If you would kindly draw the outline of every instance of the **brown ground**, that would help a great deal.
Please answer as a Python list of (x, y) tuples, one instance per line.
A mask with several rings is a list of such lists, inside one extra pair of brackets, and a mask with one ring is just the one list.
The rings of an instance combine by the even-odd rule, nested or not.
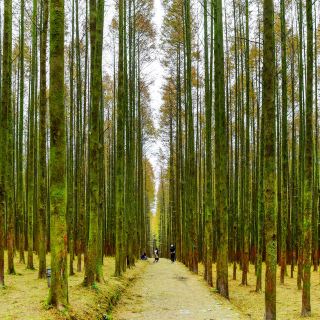
[[(45, 302), (48, 295), (47, 280), (39, 280), (37, 277), (38, 273), (37, 270), (27, 270), (24, 264), (15, 261), (17, 275), (5, 275), (5, 280), (6, 288), (0, 288), (0, 320), (61, 320), (67, 318), (52, 309), (48, 310), (45, 306)], [(98, 284), (96, 289), (89, 289), (82, 286), (82, 282), (84, 277), (84, 272), (78, 273), (69, 278), (69, 300), (70, 306), (69, 315), (74, 317), (79, 320), (90, 320), (101, 319), (102, 315), (106, 313), (110, 303), (116, 300), (127, 285), (131, 281), (135, 278), (137, 274), (142, 272), (146, 265), (139, 262), (136, 267), (129, 271), (120, 279), (113, 277), (114, 271), (114, 258), (106, 258), (103, 269), (105, 282)], [(38, 258), (35, 256), (34, 260), (36, 269), (38, 266)], [(51, 257), (47, 256), (48, 262)]]
[[(232, 268), (230, 264), (229, 271), (229, 281), (230, 299), (231, 303), (238, 307), (241, 311), (253, 319), (259, 320), (264, 319), (264, 287), (265, 267), (263, 264), (263, 272), (262, 279), (263, 293), (256, 293), (255, 288), (256, 278), (254, 272), (254, 266), (250, 264), (250, 271), (248, 275), (248, 286), (240, 286), (242, 272), (238, 268), (236, 281), (232, 280)], [(300, 316), (301, 309), (302, 291), (297, 290), (296, 279), (297, 273), (295, 271), (293, 280), (290, 277), (290, 266), (288, 266), (289, 277), (285, 277), (285, 285), (280, 285), (280, 268), (278, 269), (277, 282), (277, 320), (285, 320), (302, 319)], [(319, 272), (312, 272), (311, 287), (311, 299), (312, 317), (307, 319), (320, 319), (320, 297)], [(215, 276), (215, 266), (213, 266)]]
[(236, 319), (246, 319), (237, 308), (231, 305), (228, 301), (213, 293), (200, 277), (191, 273), (185, 266), (180, 263), (172, 263), (168, 260), (160, 258), (160, 262), (155, 264), (149, 260), (148, 265), (144, 273), (139, 275), (134, 286), (130, 287), (123, 297), (114, 311), (112, 319), (125, 320), (133, 319), (146, 320), (159, 320), (182, 319), (205, 320), (217, 319), (221, 320)]

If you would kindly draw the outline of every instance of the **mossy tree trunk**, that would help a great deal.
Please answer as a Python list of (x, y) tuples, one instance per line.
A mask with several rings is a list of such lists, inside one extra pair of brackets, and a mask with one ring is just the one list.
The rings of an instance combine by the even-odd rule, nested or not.
[(18, 129), (17, 166), (17, 212), (18, 224), (19, 244), (19, 248), (20, 262), (25, 264), (25, 257), (24, 253), (25, 239), (24, 235), (25, 229), (25, 212), (24, 189), (23, 166), (23, 137), (24, 105), (25, 78), (24, 71), (25, 73), (24, 45), (25, 39), (24, 41), (25, 32), (24, 27), (25, 7), (25, 1), (21, 0), (20, 9), (20, 46), (19, 44), (20, 52), (20, 70), (19, 93), (19, 113)]
[[(250, 175), (250, 139), (249, 135), (250, 125), (250, 115), (249, 111), (250, 105), (250, 81), (249, 58), (249, 4), (248, 0), (246, 0), (245, 9), (246, 14), (245, 31), (245, 78), (246, 82), (245, 83), (245, 111), (244, 111), (246, 122), (245, 120), (244, 137), (243, 141), (244, 143), (243, 150), (244, 148), (243, 181), (243, 198), (243, 221), (244, 225), (243, 232), (243, 250), (242, 273), (242, 285), (247, 285), (247, 274), (249, 270), (249, 240), (250, 236), (249, 232), (249, 221), (251, 221), (250, 212), (250, 203), (249, 199), (250, 191), (249, 181)], [(243, 119), (244, 122), (244, 116)]]
[(205, 149), (206, 155), (205, 162), (206, 166), (205, 171), (205, 203), (204, 201), (205, 209), (205, 245), (204, 250), (205, 254), (204, 258), (205, 266), (205, 279), (210, 286), (213, 286), (212, 273), (212, 254), (213, 250), (212, 245), (213, 240), (212, 233), (212, 222), (213, 202), (212, 179), (212, 99), (211, 90), (212, 84), (210, 83), (209, 66), (208, 32), (208, 7), (207, 0), (204, 0), (204, 54), (205, 76), (205, 114), (206, 118), (205, 131)]
[[(258, 204), (257, 231), (257, 251), (256, 274), (256, 292), (261, 292), (262, 288), (262, 262), (263, 258), (262, 256), (263, 252), (263, 248), (264, 212), (264, 175), (264, 122), (263, 111), (259, 103), (257, 115), (258, 121), (259, 143), (259, 147), (257, 151), (259, 153), (258, 174), (258, 200), (257, 198)], [(261, 43), (260, 39), (261, 37), (260, 26), (259, 29), (259, 46), (258, 67), (259, 71), (258, 74), (260, 79), (261, 71)], [(261, 85), (259, 81), (258, 91), (259, 93), (259, 102), (261, 97)], [(260, 13), (260, 5), (258, 8), (258, 13)]]
[[(1, 130), (0, 145), (2, 150), (1, 154), (0, 163), (1, 167), (0, 184), (0, 225), (1, 229), (0, 236), (0, 286), (4, 286), (4, 259), (5, 237), (5, 228), (6, 222), (5, 217), (7, 212), (9, 219), (13, 218), (9, 216), (14, 213), (11, 212), (10, 203), (8, 203), (9, 198), (8, 179), (13, 178), (7, 175), (10, 163), (11, 157), (7, 154), (10, 147), (10, 141), (12, 141), (9, 136), (12, 129), (7, 126), (10, 125), (9, 117), (12, 111), (10, 111), (11, 105), (11, 75), (12, 53), (12, 0), (6, 0), (4, 3), (4, 16), (3, 39), (2, 77), (1, 90), (1, 116), (0, 118), (1, 122), (0, 126)], [(10, 254), (8, 251), (8, 262), (14, 263), (13, 262), (13, 243), (9, 243), (11, 239), (8, 239), (8, 250), (11, 245)], [(9, 266), (9, 273), (14, 270), (13, 264)], [(13, 236), (9, 230), (9, 234)], [(9, 224), (13, 222), (9, 221)]]
[(100, 234), (99, 229), (101, 214), (100, 202), (103, 201), (100, 197), (99, 170), (101, 169), (99, 165), (100, 154), (103, 154), (104, 149), (100, 142), (100, 111), (102, 100), (102, 59), (104, 4), (104, 0), (90, 0), (90, 31), (91, 53), (91, 78), (90, 87), (91, 97), (90, 112), (89, 135), (88, 139), (89, 149), (89, 202), (90, 206), (89, 213), (89, 228), (86, 266), (85, 267), (85, 275), (84, 284), (91, 287), (95, 281), (100, 281), (102, 274), (100, 254), (99, 252)]
[(82, 255), (84, 247), (84, 241), (83, 234), (84, 226), (83, 228), (84, 220), (84, 199), (85, 197), (83, 185), (84, 186), (85, 175), (83, 171), (84, 163), (84, 156), (83, 152), (84, 146), (84, 142), (83, 135), (85, 131), (83, 127), (83, 99), (82, 95), (83, 91), (82, 89), (83, 83), (82, 77), (80, 44), (79, 25), (79, 4), (77, 0), (75, 2), (76, 37), (75, 41), (76, 43), (76, 85), (77, 91), (76, 116), (76, 120), (75, 165), (75, 219), (77, 230), (75, 233), (75, 242), (77, 258), (77, 271), (80, 272), (82, 268)]
[(67, 139), (67, 220), (68, 234), (69, 268), (69, 274), (74, 276), (73, 260), (74, 262), (74, 237), (75, 225), (74, 227), (75, 219), (75, 193), (74, 186), (75, 188), (74, 179), (74, 150), (75, 132), (74, 128), (75, 108), (75, 97), (74, 90), (75, 92), (74, 83), (74, 52), (75, 48), (74, 33), (75, 2), (74, 0), (72, 1), (71, 26), (71, 42), (69, 48), (69, 55), (70, 93), (69, 116), (69, 124), (67, 134), (68, 138)]
[(7, 0), (4, 4), (4, 22), (3, 45), (3, 74), (2, 97), (2, 107), (5, 114), (1, 121), (5, 121), (5, 131), (6, 145), (4, 149), (5, 159), (6, 157), (5, 174), (5, 192), (6, 204), (7, 226), (7, 238), (8, 260), (8, 274), (15, 274), (14, 264), (15, 228), (14, 194), (14, 175), (13, 177), (14, 169), (14, 140), (12, 94), (12, 0)]
[[(314, 98), (315, 112), (315, 126), (314, 133), (315, 131), (314, 144), (314, 161), (313, 159), (314, 167), (314, 172), (313, 177), (314, 181), (313, 186), (313, 197), (312, 220), (312, 257), (313, 261), (314, 271), (318, 271), (319, 259), (319, 204), (319, 167), (319, 119), (318, 100), (318, 96), (316, 93)], [(318, 70), (316, 66), (314, 72), (315, 92), (318, 92)], [(317, 26), (315, 22), (314, 31), (314, 43), (316, 43), (318, 38), (317, 31)], [(316, 44), (314, 47), (314, 53), (315, 55), (314, 60), (317, 61), (318, 57), (318, 47)], [(314, 9), (315, 13), (315, 17), (317, 17), (317, 12), (315, 7)]]
[[(297, 235), (297, 218), (298, 208), (297, 189), (296, 191), (297, 183), (297, 170), (296, 147), (296, 135), (295, 112), (295, 90), (292, 90), (291, 97), (292, 121), (291, 137), (292, 141), (291, 160), (291, 185), (290, 183), (291, 191), (291, 206), (290, 208), (291, 212), (290, 216), (291, 228), (291, 278), (293, 278), (293, 273), (296, 262), (296, 252), (298, 240)], [(295, 74), (294, 70), (295, 56), (294, 43), (292, 39), (291, 41), (291, 88), (295, 88)]]
[(126, 101), (125, 96), (126, 88), (125, 90), (124, 49), (125, 44), (124, 41), (124, 34), (126, 31), (124, 20), (125, 10), (125, 0), (119, 0), (119, 45), (118, 56), (119, 54), (118, 63), (118, 92), (117, 115), (117, 126), (116, 149), (116, 161), (115, 165), (116, 177), (116, 211), (116, 249), (115, 272), (115, 276), (119, 276), (124, 272), (123, 262), (125, 258), (124, 255), (124, 248), (125, 246), (123, 233), (124, 227), (124, 188), (125, 142), (124, 132), (125, 126), (125, 119)]
[(305, 158), (305, 133), (304, 94), (304, 77), (303, 54), (303, 7), (302, 0), (299, 1), (298, 10), (299, 46), (298, 59), (299, 63), (298, 67), (299, 89), (299, 114), (300, 118), (299, 125), (299, 171), (297, 184), (298, 190), (298, 199), (299, 203), (297, 221), (297, 232), (298, 254), (298, 265), (297, 284), (299, 291), (302, 287), (301, 283), (303, 276), (303, 222), (304, 202), (303, 200), (304, 190)]
[(181, 174), (182, 162), (183, 155), (182, 154), (182, 129), (181, 100), (181, 46), (179, 42), (177, 49), (177, 72), (176, 89), (177, 93), (176, 110), (176, 162), (175, 166), (176, 178), (176, 217), (177, 221), (176, 232), (176, 255), (178, 260), (181, 260), (182, 256), (182, 234), (181, 236), (182, 228), (182, 178)]
[(42, 21), (40, 41), (40, 83), (39, 122), (40, 127), (39, 128), (39, 211), (38, 215), (39, 219), (39, 265), (38, 278), (46, 278), (46, 223), (47, 201), (48, 196), (47, 193), (47, 149), (46, 151), (47, 143), (47, 136), (46, 132), (47, 128), (47, 78), (46, 72), (47, 46), (48, 24), (49, 9), (48, 6), (48, 0), (42, 0)]
[(237, 13), (235, 0), (233, 3), (233, 12), (234, 34), (235, 39), (234, 44), (234, 54), (235, 76), (235, 100), (234, 104), (235, 110), (235, 130), (234, 163), (234, 196), (235, 202), (233, 228), (233, 280), (236, 280), (237, 269), (238, 249), (238, 243), (239, 234), (238, 230), (239, 224), (239, 207), (238, 203), (239, 199), (239, 140), (239, 97), (238, 90), (239, 92), (238, 69), (238, 39), (238, 29), (236, 17)]
[(38, 3), (37, 0), (33, 0), (32, 29), (32, 51), (31, 64), (30, 95), (29, 125), (28, 130), (28, 143), (27, 166), (27, 204), (28, 226), (28, 256), (27, 269), (34, 269), (33, 255), (34, 245), (34, 210), (35, 174), (35, 112), (37, 100), (36, 97), (36, 84), (37, 62), (37, 21), (38, 17), (37, 12)]
[[(5, 282), (4, 281), (4, 260), (5, 238), (5, 162), (4, 151), (0, 155), (0, 286), (4, 286)], [(6, 140), (5, 137), (5, 130), (4, 123), (1, 119), (4, 119), (5, 115), (5, 109), (1, 108), (0, 127), (1, 132), (0, 133), (0, 145), (3, 151), (5, 149)], [(1, 83), (0, 93), (2, 98), (2, 88), (5, 82), (5, 78), (2, 76)], [(0, 35), (2, 34), (1, 29), (2, 31), (2, 21), (0, 16)], [(5, 61), (0, 58), (1, 59), (0, 64)], [(0, 39), (0, 46), (2, 42)]]
[(67, 246), (66, 209), (66, 146), (65, 123), (64, 84), (64, 25), (65, 21), (64, 4), (64, 0), (50, 0), (50, 84), (49, 99), (50, 121), (50, 197), (51, 220), (50, 223), (51, 257), (51, 285), (49, 295), (48, 303), (55, 306), (61, 310), (66, 310), (68, 303)]
[(275, 124), (275, 101), (274, 103), (275, 84), (274, 80), (275, 76), (275, 51), (274, 28), (274, 5), (273, 0), (264, 0), (263, 5), (263, 73), (262, 77), (263, 83), (263, 93), (262, 100), (264, 128), (264, 200), (265, 222), (264, 226), (266, 246), (266, 265), (265, 288), (265, 319), (269, 320), (276, 319), (276, 279), (277, 257), (276, 213), (276, 172), (275, 167), (276, 163), (275, 152), (276, 143)]
[(187, 132), (186, 153), (186, 168), (187, 172), (186, 179), (186, 191), (187, 197), (186, 199), (187, 203), (186, 212), (190, 231), (189, 236), (189, 269), (196, 273), (198, 272), (198, 234), (197, 217), (198, 213), (196, 210), (196, 196), (197, 192), (196, 175), (195, 147), (194, 138), (194, 124), (192, 94), (192, 37), (191, 28), (192, 24), (190, 0), (186, 0), (184, 3), (185, 38), (185, 56), (186, 60), (185, 65), (185, 77), (186, 99), (186, 120), (187, 118), (186, 127)]
[(280, 281), (283, 285), (284, 281), (284, 277), (286, 273), (286, 267), (287, 263), (286, 259), (287, 253), (287, 239), (288, 217), (289, 198), (288, 187), (289, 168), (288, 163), (288, 140), (287, 117), (287, 46), (286, 34), (287, 32), (286, 27), (285, 8), (285, 4), (284, 0), (281, 0), (280, 6), (281, 26), (281, 77), (282, 81), (281, 85), (282, 99), (282, 140), (281, 144), (282, 150), (282, 161), (281, 180), (281, 189), (282, 193), (281, 206), (281, 252), (281, 260), (280, 264), (281, 266)]
[(304, 193), (302, 194), (304, 203), (303, 235), (304, 239), (303, 256), (303, 280), (302, 303), (302, 307), (301, 316), (310, 316), (311, 314), (310, 290), (311, 282), (310, 284), (311, 258), (312, 228), (311, 224), (312, 220), (312, 215), (313, 167), (313, 97), (313, 65), (314, 63), (313, 58), (314, 54), (313, 43), (313, 27), (312, 0), (306, 0), (306, 10), (307, 32), (307, 55), (306, 78), (306, 108), (305, 117), (306, 129), (305, 160)]

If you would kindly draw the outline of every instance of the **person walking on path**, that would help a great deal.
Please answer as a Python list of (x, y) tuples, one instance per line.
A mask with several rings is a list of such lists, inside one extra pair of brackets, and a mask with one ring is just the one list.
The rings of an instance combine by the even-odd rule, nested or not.
[(157, 247), (154, 251), (155, 258), (154, 262), (159, 262), (159, 251)]
[(174, 262), (175, 262), (176, 257), (175, 254), (175, 246), (172, 244), (171, 243), (170, 250), (170, 255), (172, 264)]

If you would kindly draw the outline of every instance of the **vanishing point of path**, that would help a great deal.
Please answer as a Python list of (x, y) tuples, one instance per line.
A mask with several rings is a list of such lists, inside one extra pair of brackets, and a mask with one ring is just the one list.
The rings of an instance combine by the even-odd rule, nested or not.
[(246, 319), (232, 304), (212, 293), (210, 289), (200, 277), (191, 273), (185, 266), (179, 263), (172, 264), (171, 261), (161, 258), (159, 263), (152, 263), (152, 260), (147, 261), (147, 266), (143, 273), (135, 281), (134, 285), (128, 289), (113, 312), (112, 319), (121, 320), (138, 319), (159, 320), (180, 319), (209, 320)]

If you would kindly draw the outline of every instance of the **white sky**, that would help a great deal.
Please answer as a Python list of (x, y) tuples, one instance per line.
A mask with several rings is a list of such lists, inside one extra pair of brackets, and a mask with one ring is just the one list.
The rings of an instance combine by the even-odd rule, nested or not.
[[(148, 73), (153, 81), (152, 85), (150, 87), (151, 106), (152, 110), (154, 123), (157, 129), (159, 127), (160, 107), (162, 103), (161, 92), (161, 88), (163, 84), (164, 80), (164, 71), (160, 60), (161, 54), (160, 45), (160, 41), (161, 29), (164, 11), (162, 5), (161, 0), (154, 0), (154, 14), (153, 21), (155, 25), (157, 33), (157, 49), (158, 53), (155, 55), (155, 59), (153, 61), (148, 67)], [(159, 176), (159, 160), (158, 155), (161, 144), (161, 141), (157, 140), (150, 145), (146, 146), (147, 153), (150, 160), (153, 166), (155, 172), (156, 182), (156, 191), (158, 186)]]

